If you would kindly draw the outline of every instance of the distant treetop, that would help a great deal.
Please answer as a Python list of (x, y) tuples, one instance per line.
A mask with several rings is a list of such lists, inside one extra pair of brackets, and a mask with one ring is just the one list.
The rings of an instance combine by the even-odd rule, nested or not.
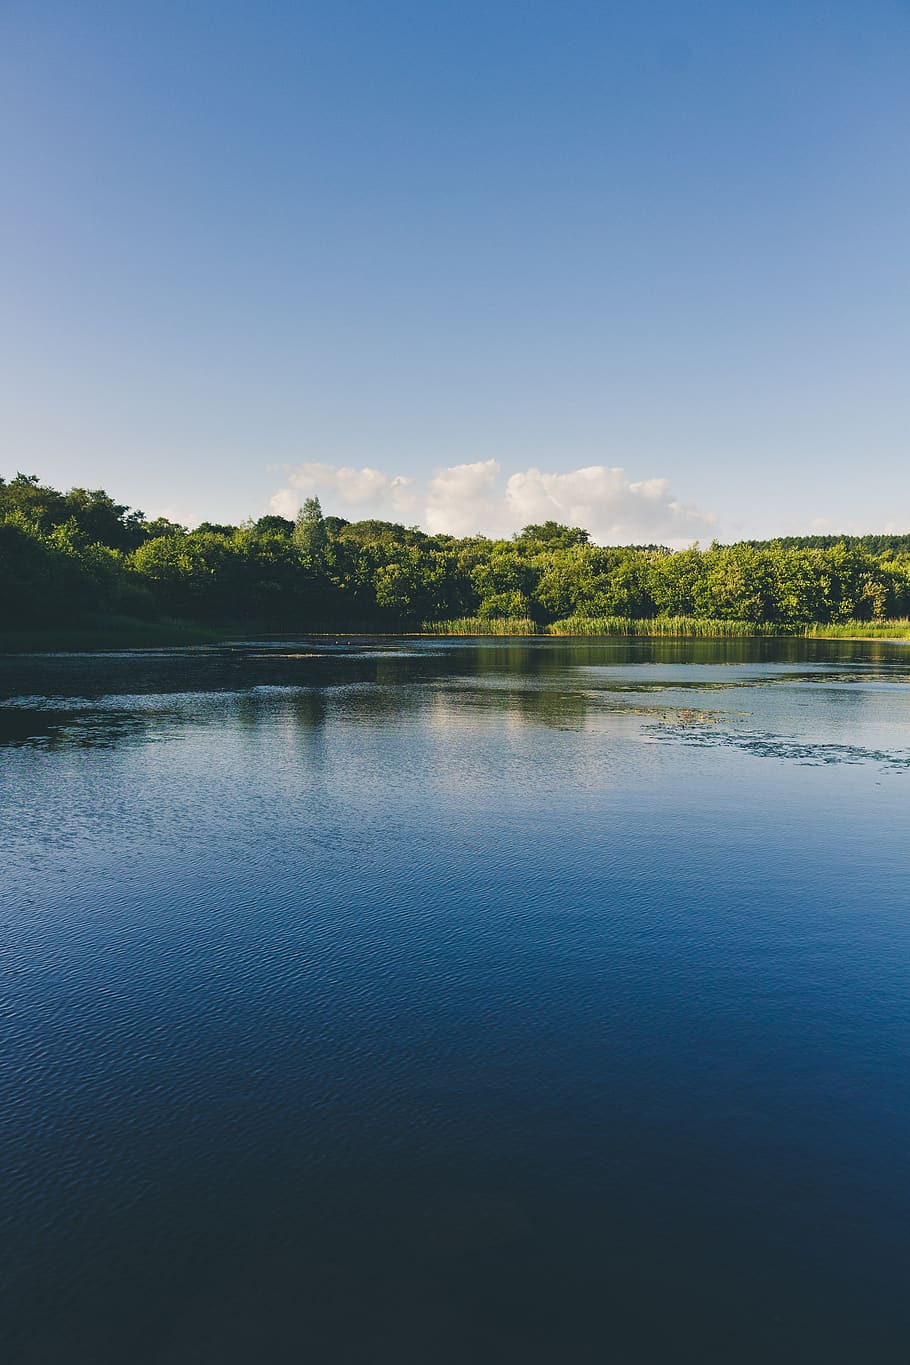
[(578, 545), (589, 544), (591, 534), (583, 528), (566, 526), (549, 519), (545, 523), (527, 525), (513, 536), (513, 541), (517, 543), (539, 543), (550, 548), (567, 548)]

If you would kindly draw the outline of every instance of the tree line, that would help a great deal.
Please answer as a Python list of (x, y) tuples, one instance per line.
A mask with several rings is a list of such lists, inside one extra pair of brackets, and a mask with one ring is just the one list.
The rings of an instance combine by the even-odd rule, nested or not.
[(528, 526), (508, 540), (427, 534), (416, 528), (378, 520), (350, 521), (323, 513), (317, 498), (307, 500), (295, 521), (273, 515), (232, 525), (205, 522), (191, 531), (166, 519), (151, 520), (101, 491), (74, 488), (63, 494), (30, 474), (0, 482), (0, 626), (11, 628), (77, 623), (102, 616), (154, 621), (166, 616), (201, 623), (293, 630), (413, 630), (430, 620), (523, 618), (543, 627), (566, 618), (677, 617), (772, 624), (795, 629), (812, 622), (880, 621), (910, 615), (910, 536), (810, 537), (673, 550), (657, 545), (615, 547), (594, 545), (585, 529), (550, 522)]

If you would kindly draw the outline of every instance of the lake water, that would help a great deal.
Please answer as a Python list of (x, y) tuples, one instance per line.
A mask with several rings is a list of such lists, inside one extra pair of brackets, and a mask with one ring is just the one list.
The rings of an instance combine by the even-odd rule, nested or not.
[(0, 658), (3, 1021), (0, 1090), (2, 1351), (8, 1365), (452, 1362), (901, 1362), (910, 1360), (910, 646), (835, 642), (556, 641), (262, 641), (225, 649)]

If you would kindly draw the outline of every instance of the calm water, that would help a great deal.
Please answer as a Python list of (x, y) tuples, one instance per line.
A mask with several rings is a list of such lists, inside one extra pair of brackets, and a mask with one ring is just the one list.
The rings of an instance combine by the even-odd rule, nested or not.
[(3, 1012), (0, 1259), (5, 1303), (0, 1357), (11, 1365), (327, 1362), (901, 1362), (910, 1360), (910, 647), (779, 642), (296, 642), (217, 650), (0, 658)]

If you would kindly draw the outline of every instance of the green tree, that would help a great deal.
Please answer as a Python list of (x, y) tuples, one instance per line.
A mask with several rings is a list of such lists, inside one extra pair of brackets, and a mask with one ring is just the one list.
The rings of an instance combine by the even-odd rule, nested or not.
[(296, 518), (293, 533), (294, 542), (300, 551), (304, 555), (314, 564), (321, 564), (324, 558), (328, 540), (328, 535), (319, 498), (314, 496), (306, 499)]

